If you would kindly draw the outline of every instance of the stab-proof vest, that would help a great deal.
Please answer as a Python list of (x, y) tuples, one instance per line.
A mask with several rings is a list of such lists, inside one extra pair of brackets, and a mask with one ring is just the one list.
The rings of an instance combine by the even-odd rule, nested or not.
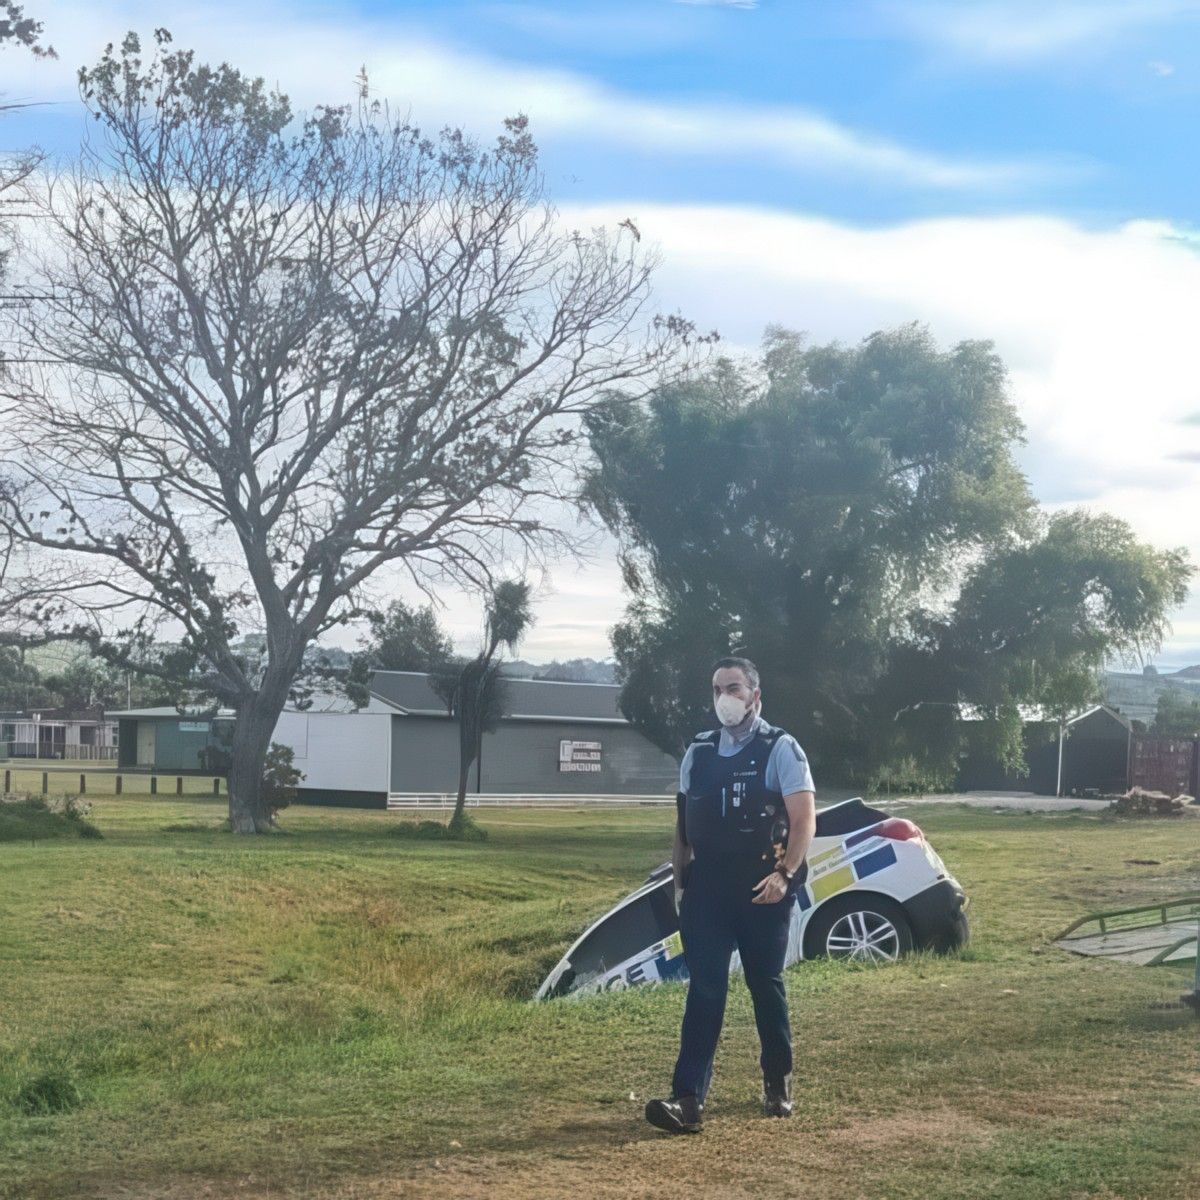
[(718, 753), (720, 731), (706, 731), (693, 739), (688, 786), (684, 801), (684, 833), (698, 861), (733, 858), (745, 863), (762, 862), (765, 874), (783, 857), (790, 830), (782, 793), (766, 787), (766, 769), (772, 750), (784, 730), (769, 726), (759, 728), (754, 735), (735, 755), (723, 756)]

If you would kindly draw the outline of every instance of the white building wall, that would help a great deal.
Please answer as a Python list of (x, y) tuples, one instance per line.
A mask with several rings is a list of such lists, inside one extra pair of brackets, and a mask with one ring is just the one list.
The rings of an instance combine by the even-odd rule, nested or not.
[(299, 785), (303, 789), (387, 793), (389, 788), (390, 744), (390, 713), (354, 712), (283, 712), (272, 735), (274, 741), (293, 748), (295, 766), (306, 776)]

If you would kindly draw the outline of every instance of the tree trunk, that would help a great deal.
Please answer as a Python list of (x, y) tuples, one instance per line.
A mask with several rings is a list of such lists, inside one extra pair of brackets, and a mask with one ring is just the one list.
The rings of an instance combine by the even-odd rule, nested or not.
[(458, 790), (454, 812), (451, 819), (451, 825), (461, 821), (464, 815), (465, 801), (470, 771), (474, 758), (472, 751), (474, 742), (473, 721), (469, 719), (470, 713), (459, 711), (460, 756)]
[(271, 815), (262, 803), (261, 788), (264, 762), (274, 729), (284, 704), (284, 698), (275, 699), (261, 692), (238, 711), (235, 724), (228, 781), (230, 829), (235, 833), (256, 833), (268, 831), (271, 826)]
[(458, 791), (454, 812), (451, 819), (452, 825), (461, 820), (464, 815), (466, 794), (469, 778), (471, 762), (463, 755), (460, 761)]

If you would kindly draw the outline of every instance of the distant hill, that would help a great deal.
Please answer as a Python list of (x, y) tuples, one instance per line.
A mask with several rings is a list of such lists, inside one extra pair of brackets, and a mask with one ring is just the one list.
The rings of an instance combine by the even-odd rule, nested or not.
[(1193, 665), (1181, 669), (1173, 673), (1172, 678), (1200, 679), (1200, 665)]
[(615, 663), (611, 661), (600, 661), (589, 658), (580, 658), (563, 661), (555, 660), (548, 664), (537, 664), (522, 660), (503, 663), (502, 668), (504, 674), (516, 678), (609, 684), (615, 684)]
[[(501, 663), (502, 673), (513, 678), (607, 684), (615, 684), (615, 662), (581, 658), (567, 660), (554, 660), (549, 663), (535, 663), (524, 659)], [(339, 647), (309, 646), (304, 659), (308, 665), (316, 665), (322, 657), (332, 670), (346, 670), (350, 665), (351, 653)], [(245, 650), (255, 649), (253, 641), (247, 637)]]

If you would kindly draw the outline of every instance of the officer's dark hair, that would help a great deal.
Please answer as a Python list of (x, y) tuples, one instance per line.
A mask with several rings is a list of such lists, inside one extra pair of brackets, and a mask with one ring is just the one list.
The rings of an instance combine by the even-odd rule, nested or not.
[(757, 689), (760, 685), (760, 679), (758, 670), (755, 664), (748, 658), (733, 656), (719, 658), (713, 665), (712, 672), (725, 668), (734, 668), (742, 671), (749, 683), (752, 689)]

